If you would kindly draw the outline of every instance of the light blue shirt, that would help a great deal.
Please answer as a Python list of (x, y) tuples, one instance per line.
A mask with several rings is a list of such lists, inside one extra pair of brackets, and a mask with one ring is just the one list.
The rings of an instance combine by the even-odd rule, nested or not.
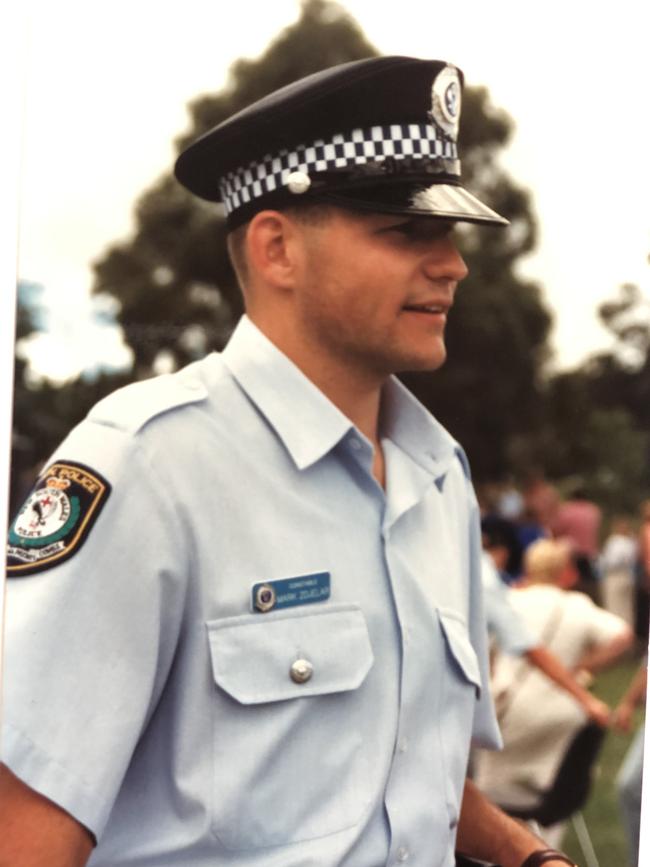
[[(70, 812), (98, 836), (92, 867), (375, 867), (392, 864), (450, 867), (470, 741), (497, 747), (499, 738), (487, 685), (485, 625), (482, 612), (477, 508), (462, 450), (396, 380), (388, 382), (383, 396), (382, 431), (387, 473), (386, 493), (371, 476), (372, 446), (314, 385), (244, 317), (226, 349), (178, 373), (127, 387), (101, 402), (57, 450), (56, 458), (79, 462), (101, 474), (113, 488), (84, 545), (63, 564), (8, 582), (4, 759), (22, 779)], [(261, 613), (251, 607), (253, 584), (325, 572), (330, 575), (330, 599)], [(310, 662), (314, 675), (301, 684), (289, 672), (298, 658)]]
[(484, 551), (482, 556), (481, 569), (484, 597), (485, 614), (489, 633), (496, 641), (499, 650), (509, 655), (520, 656), (539, 645), (538, 641), (531, 633), (521, 615), (512, 606), (509, 594), (513, 592), (504, 582), (499, 575), (490, 555)]

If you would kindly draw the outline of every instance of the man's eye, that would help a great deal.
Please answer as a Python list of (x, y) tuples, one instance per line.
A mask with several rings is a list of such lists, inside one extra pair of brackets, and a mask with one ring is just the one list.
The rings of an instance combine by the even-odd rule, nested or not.
[(387, 231), (395, 232), (410, 240), (417, 242), (426, 242), (430, 243), (448, 236), (454, 226), (450, 223), (432, 219), (424, 221), (409, 221), (388, 227)]

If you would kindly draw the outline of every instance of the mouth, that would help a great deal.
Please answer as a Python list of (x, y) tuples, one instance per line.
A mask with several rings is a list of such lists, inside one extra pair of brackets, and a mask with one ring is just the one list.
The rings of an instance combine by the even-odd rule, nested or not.
[(407, 304), (402, 308), (404, 311), (418, 313), (426, 315), (445, 315), (449, 312), (450, 304)]

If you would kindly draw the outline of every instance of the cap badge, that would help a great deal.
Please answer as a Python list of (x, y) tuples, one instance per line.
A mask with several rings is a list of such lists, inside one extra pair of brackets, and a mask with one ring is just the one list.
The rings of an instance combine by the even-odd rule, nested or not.
[(431, 114), (434, 120), (452, 139), (456, 140), (458, 131), (461, 107), (461, 89), (459, 75), (457, 69), (448, 64), (435, 78), (432, 88), (432, 105)]

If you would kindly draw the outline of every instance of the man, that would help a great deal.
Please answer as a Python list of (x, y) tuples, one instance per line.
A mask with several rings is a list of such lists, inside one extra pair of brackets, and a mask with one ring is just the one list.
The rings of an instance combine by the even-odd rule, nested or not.
[(444, 328), (458, 283), (467, 271), (451, 237), (454, 222), (506, 222), (460, 187), (456, 142), (461, 94), (459, 71), (443, 63), (396, 57), (368, 60), (335, 68), (283, 89), (240, 113), (192, 145), (177, 161), (177, 176), (191, 191), (227, 206), (231, 255), (241, 280), (247, 312), (224, 351), (169, 377), (130, 387), (101, 402), (60, 447), (10, 531), (7, 718), (0, 862), (42, 864), (147, 867), (222, 865), (281, 867), (366, 867), (406, 863), (450, 867), (455, 848), (512, 867), (570, 863), (489, 805), (464, 778), (471, 736), (497, 747), (499, 738), (489, 698), (480, 589), (477, 509), (461, 448), (391, 376), (405, 369), (435, 370), (445, 359)]

